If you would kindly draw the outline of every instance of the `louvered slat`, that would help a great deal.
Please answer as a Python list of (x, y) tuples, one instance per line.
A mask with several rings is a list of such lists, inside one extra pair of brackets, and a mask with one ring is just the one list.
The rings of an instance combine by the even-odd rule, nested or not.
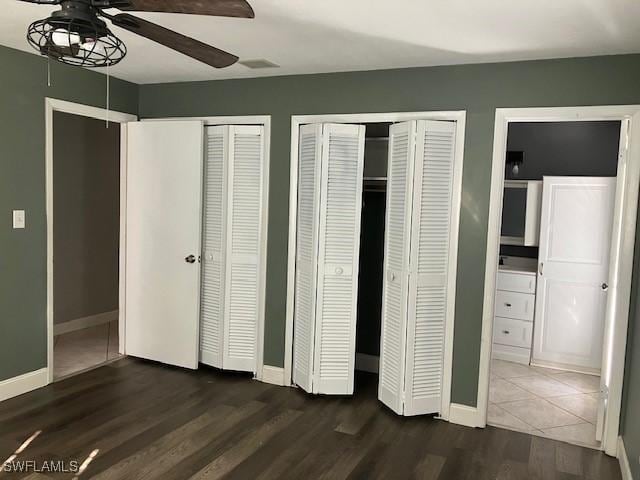
[(229, 176), (230, 194), (228, 195), (226, 249), (227, 255), (225, 310), (226, 325), (223, 361), (225, 369), (256, 372), (257, 337), (259, 316), (259, 265), (262, 224), (261, 205), (262, 193), (263, 143), (263, 128), (259, 126), (229, 126)]
[(380, 355), (379, 399), (397, 413), (403, 414), (402, 396), (404, 388), (406, 324), (409, 274), (409, 249), (412, 199), (412, 177), (415, 154), (415, 139), (416, 123), (412, 121), (391, 125), (389, 135), (385, 245), (381, 344)]
[(203, 247), (202, 276), (201, 283), (200, 362), (222, 369), (222, 348), (224, 325), (224, 295), (225, 269), (224, 258), (225, 238), (226, 172), (225, 163), (228, 133), (228, 127), (206, 127), (206, 134), (203, 202), (204, 206)]
[(364, 155), (364, 126), (352, 125), (324, 124), (323, 131), (321, 197), (319, 231), (316, 319), (316, 348), (314, 354), (314, 392), (330, 394), (353, 394), (353, 380), (355, 364), (355, 332), (362, 194)]
[(295, 297), (293, 363), (293, 382), (308, 392), (312, 392), (316, 295), (317, 256), (318, 252), (318, 235), (321, 151), (322, 129), (321, 125), (305, 125), (300, 128), (298, 172), (298, 196), (297, 219)]
[(440, 412), (441, 404), (445, 330), (447, 311), (447, 274), (449, 263), (449, 246), (451, 227), (452, 190), (455, 143), (455, 123), (440, 121), (419, 121), (418, 125), (417, 146), (414, 188), (414, 208), (412, 225), (411, 276), (409, 291), (409, 307), (407, 337), (407, 362), (405, 414), (412, 415)]

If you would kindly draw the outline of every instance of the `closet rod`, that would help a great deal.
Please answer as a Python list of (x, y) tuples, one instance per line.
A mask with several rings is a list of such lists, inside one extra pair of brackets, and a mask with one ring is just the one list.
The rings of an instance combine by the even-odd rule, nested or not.
[(387, 181), (387, 177), (385, 176), (374, 177), (372, 176), (366, 176), (362, 179), (366, 182), (385, 182)]

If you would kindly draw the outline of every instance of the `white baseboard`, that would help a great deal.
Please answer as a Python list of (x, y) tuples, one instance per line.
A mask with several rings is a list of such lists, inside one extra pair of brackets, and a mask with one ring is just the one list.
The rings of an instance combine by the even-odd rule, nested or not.
[(452, 423), (470, 427), (480, 427), (478, 408), (460, 404), (453, 403), (450, 405), (449, 418), (449, 422)]
[(262, 378), (260, 379), (262, 382), (282, 386), (284, 386), (284, 370), (283, 368), (264, 365), (262, 369)]
[(54, 336), (90, 327), (96, 326), (118, 320), (118, 310), (114, 310), (72, 320), (54, 325)]
[(372, 355), (360, 353), (356, 353), (355, 362), (355, 368), (356, 370), (379, 374), (379, 356)]
[(627, 455), (622, 436), (618, 437), (618, 446), (617, 455), (619, 462), (623, 480), (634, 480), (631, 472), (629, 460)]
[(0, 382), (0, 402), (8, 399), (31, 391), (47, 385), (49, 379), (47, 367), (42, 369), (38, 370), (5, 380)]

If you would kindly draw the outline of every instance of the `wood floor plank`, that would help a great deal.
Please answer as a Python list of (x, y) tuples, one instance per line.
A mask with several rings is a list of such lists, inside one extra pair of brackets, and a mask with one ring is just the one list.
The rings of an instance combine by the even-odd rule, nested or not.
[(286, 410), (263, 424), (257, 429), (232, 447), (228, 449), (190, 478), (194, 480), (212, 480), (221, 478), (232, 470), (246, 458), (255, 452), (262, 444), (266, 442), (278, 432), (293, 422), (301, 415), (301, 411), (290, 410)]
[[(598, 451), (498, 428), (472, 429), (428, 417), (400, 417), (377, 401), (377, 376), (357, 375), (354, 397), (308, 395), (299, 389), (273, 386), (252, 380), (250, 376), (207, 368), (191, 371), (128, 358), (1, 403), (0, 406), (0, 462), (13, 453), (35, 430), (43, 431), (17, 458), (42, 462), (49, 460), (81, 461), (92, 458), (81, 478), (104, 480), (176, 480), (220, 478), (231, 480), (314, 479), (333, 480), (337, 479), (522, 480), (620, 480), (621, 476), (617, 461)], [(31, 471), (13, 475), (0, 472), (0, 480), (73, 480), (73, 473), (40, 475)]]

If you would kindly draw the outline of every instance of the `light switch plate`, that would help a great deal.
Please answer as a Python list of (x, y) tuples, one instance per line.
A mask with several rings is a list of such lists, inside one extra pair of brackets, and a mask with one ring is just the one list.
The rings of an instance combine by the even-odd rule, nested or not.
[(25, 211), (23, 210), (13, 210), (13, 228), (16, 229), (24, 229), (25, 227)]

